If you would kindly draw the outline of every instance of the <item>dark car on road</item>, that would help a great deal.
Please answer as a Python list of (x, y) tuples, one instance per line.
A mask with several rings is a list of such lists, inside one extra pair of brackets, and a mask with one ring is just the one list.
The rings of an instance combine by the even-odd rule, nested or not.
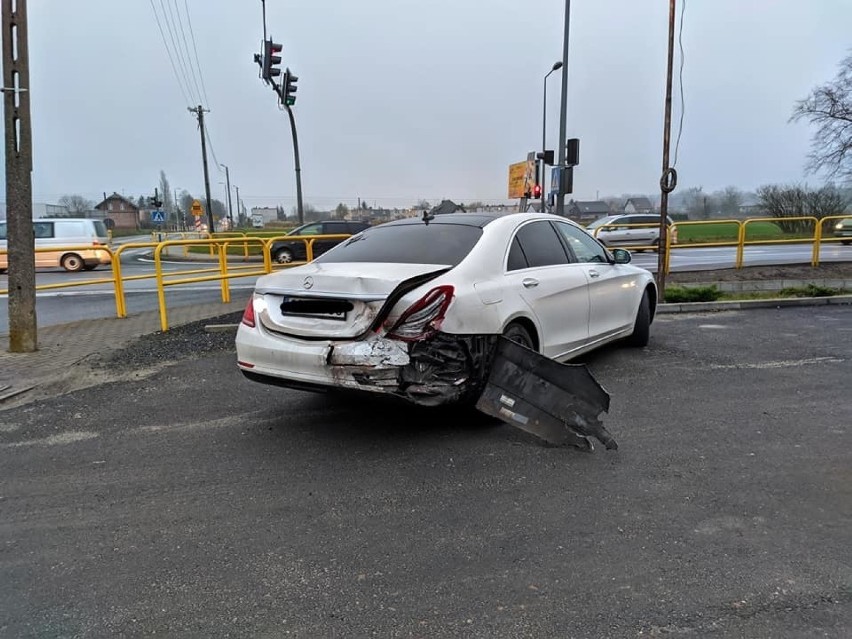
[[(370, 223), (351, 221), (338, 220), (336, 221), (324, 221), (308, 223), (292, 230), (286, 235), (299, 236), (326, 235), (354, 235), (370, 227)], [(281, 264), (307, 260), (306, 242), (302, 240), (281, 240), (273, 243), (271, 249), (271, 257), (274, 262)], [(318, 239), (313, 241), (313, 258), (317, 257), (343, 241), (345, 237), (336, 239)]]
[(842, 238), (841, 243), (845, 245), (852, 244), (852, 218), (844, 218), (835, 224), (834, 229), (834, 236), (837, 237)]

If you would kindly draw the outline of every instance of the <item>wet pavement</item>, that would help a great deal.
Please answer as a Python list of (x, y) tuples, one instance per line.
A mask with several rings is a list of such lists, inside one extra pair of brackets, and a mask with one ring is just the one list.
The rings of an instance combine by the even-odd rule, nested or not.
[(852, 406), (847, 398), (852, 369), (852, 307), (828, 306), (664, 315), (655, 322), (648, 350), (609, 348), (586, 360), (613, 400), (603, 423), (620, 444), (616, 451), (548, 447), (512, 427), (464, 410), (431, 410), (379, 401), (314, 395), (252, 384), (241, 379), (228, 346), (201, 355), (175, 341), (169, 350), (173, 364), (141, 368), (131, 356), (114, 364), (118, 380), (0, 411), (0, 637), (207, 636), (304, 637), (643, 637), (647, 636), (844, 637), (852, 635)]

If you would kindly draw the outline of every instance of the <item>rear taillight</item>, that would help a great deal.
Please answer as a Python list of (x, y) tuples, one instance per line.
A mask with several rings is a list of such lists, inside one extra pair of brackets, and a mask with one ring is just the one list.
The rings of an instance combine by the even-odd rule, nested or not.
[(254, 301), (253, 297), (249, 299), (249, 300), (244, 311), (241, 322), (245, 325), (252, 328), (256, 326), (254, 307), (253, 303)]
[(432, 289), (406, 310), (388, 332), (389, 337), (407, 341), (416, 341), (424, 339), (438, 331), (447, 309), (453, 297), (455, 287), (448, 285), (443, 285)]

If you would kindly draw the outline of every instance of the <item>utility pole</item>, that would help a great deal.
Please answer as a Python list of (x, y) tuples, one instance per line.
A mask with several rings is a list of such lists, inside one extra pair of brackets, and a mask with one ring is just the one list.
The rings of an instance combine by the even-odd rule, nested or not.
[[(570, 8), (571, 4), (570, 0), (566, 0), (565, 5), (564, 30), (561, 85), (560, 130), (558, 144), (558, 165), (562, 168), (559, 170), (565, 171), (566, 152), (567, 118), (568, 74), (569, 35), (570, 27)], [(556, 215), (564, 215), (564, 193), (560, 183), (560, 187), (557, 192)]]
[(195, 108), (187, 108), (191, 113), (195, 114), (198, 120), (201, 137), (201, 144), (204, 176), (206, 203), (209, 232), (214, 234), (215, 230), (215, 224), (212, 209), (212, 201), (210, 188), (206, 146), (206, 132), (204, 124), (204, 113), (210, 111), (204, 110), (200, 104)]
[(667, 222), (668, 202), (669, 193), (675, 189), (677, 178), (676, 170), (669, 165), (671, 130), (672, 90), (675, 31), (676, 0), (670, 0), (667, 70), (664, 116), (663, 148), (662, 167), (663, 172), (660, 181), (661, 192), (658, 259), (656, 278), (658, 289), (659, 302), (665, 302), (668, 226)]
[(229, 227), (232, 232), (235, 227), (232, 208), (231, 195), (231, 190), (229, 174), (229, 167), (223, 164), (222, 166), (224, 166), (226, 175), (227, 200), (229, 223), (230, 221)]
[(37, 327), (35, 285), (35, 259), (32, 217), (32, 149), (30, 107), (27, 20), (26, 0), (2, 0), (2, 40), (6, 175), (6, 193), (7, 203), (9, 352), (25, 353), (37, 351)]
[(236, 200), (238, 215), (238, 220), (242, 218), (242, 211), (240, 207), (240, 205), (239, 186), (235, 185), (236, 196)]

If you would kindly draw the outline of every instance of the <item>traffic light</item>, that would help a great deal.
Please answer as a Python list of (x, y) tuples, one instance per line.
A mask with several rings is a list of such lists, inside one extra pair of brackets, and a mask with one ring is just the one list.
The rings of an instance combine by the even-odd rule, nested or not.
[(282, 59), (280, 55), (283, 49), (283, 45), (273, 42), (271, 38), (263, 41), (263, 51), (261, 72), (261, 76), (264, 81), (269, 82), (274, 78), (281, 75), (281, 69), (275, 65), (280, 65)]
[(533, 190), (532, 195), (534, 199), (538, 199), (541, 198), (542, 192), (542, 188), (540, 184), (535, 184), (533, 188)]
[(299, 78), (291, 72), (289, 68), (287, 68), (282, 79), (282, 89), (281, 98), (283, 103), (287, 106), (291, 106), (295, 104), (296, 98), (295, 94), (298, 88), (296, 84)]

